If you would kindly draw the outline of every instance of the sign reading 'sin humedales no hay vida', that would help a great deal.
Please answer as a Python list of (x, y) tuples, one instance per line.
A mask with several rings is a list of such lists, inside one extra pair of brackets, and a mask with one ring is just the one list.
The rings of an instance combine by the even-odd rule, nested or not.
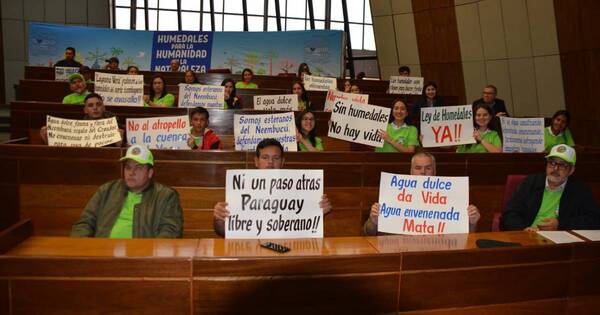
[(544, 118), (518, 118), (500, 117), (503, 136), (503, 152), (520, 152), (524, 153), (537, 152), (543, 152), (545, 148), (544, 135)]
[(224, 109), (224, 86), (189, 84), (179, 84), (178, 107), (199, 107), (220, 109)]
[(127, 131), (127, 140), (129, 144), (142, 144), (147, 146), (151, 149), (188, 149), (187, 140), (190, 132), (189, 128), (188, 117), (184, 115), (182, 116), (160, 117), (132, 119), (126, 119)]
[(378, 218), (378, 232), (416, 235), (427, 234), (437, 234), (468, 233), (469, 229), (468, 214), (467, 210), (469, 197), (469, 177), (446, 177), (401, 175), (382, 172), (380, 182), (379, 198), (380, 210)]
[(323, 238), (323, 215), (319, 203), (323, 194), (323, 170), (228, 170), (226, 176), (226, 200), (230, 214), (225, 223), (225, 238), (253, 239), (260, 238)]
[(55, 80), (58, 81), (68, 81), (68, 79), (69, 75), (80, 72), (78, 67), (54, 67), (55, 71)]
[(254, 105), (254, 110), (277, 110), (294, 111), (298, 111), (298, 96), (294, 94), (288, 94), (284, 95), (257, 95), (253, 97)]
[(421, 133), (423, 136), (423, 147), (431, 147), (450, 146), (462, 144), (468, 144), (476, 142), (473, 136), (474, 127), (473, 126), (473, 116), (472, 105), (462, 105), (458, 106), (434, 107), (421, 108)]
[(321, 77), (313, 76), (305, 74), (304, 77), (304, 86), (307, 91), (327, 91), (331, 89), (336, 90), (337, 88), (337, 79), (328, 77)]
[(115, 117), (96, 120), (75, 120), (59, 118), (47, 115), (47, 124), (48, 146), (55, 146), (78, 147), (100, 147), (121, 141), (121, 136), (119, 131), (117, 122)]
[(144, 82), (143, 75), (126, 75), (95, 72), (94, 91), (102, 96), (105, 105), (136, 106), (143, 106)]
[(276, 138), (283, 146), (285, 151), (297, 151), (296, 132), (295, 120), (293, 111), (287, 113), (255, 115), (244, 115), (234, 114), (234, 132), (235, 150), (240, 151), (254, 151), (258, 143), (264, 139), (269, 138)]
[(419, 95), (423, 93), (422, 92), (424, 81), (424, 77), (412, 77), (394, 76), (390, 76), (389, 83), (389, 94)]
[(332, 111), (328, 135), (330, 137), (381, 148), (384, 144), (384, 140), (378, 135), (378, 130), (386, 130), (388, 121), (391, 114), (390, 108), (339, 100), (334, 105)]
[(334, 90), (329, 90), (327, 94), (324, 107), (324, 111), (331, 112), (335, 103), (339, 100), (346, 101), (350, 101), (356, 103), (368, 104), (369, 96), (368, 94), (361, 94), (345, 93), (340, 91)]

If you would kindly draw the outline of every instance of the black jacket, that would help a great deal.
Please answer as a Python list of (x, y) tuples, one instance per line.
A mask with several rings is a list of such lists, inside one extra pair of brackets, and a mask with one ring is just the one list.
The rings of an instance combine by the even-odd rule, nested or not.
[[(501, 99), (496, 98), (493, 105), (494, 106), (490, 106), (491, 109), (494, 116), (495, 114), (499, 112), (505, 112), (507, 117), (509, 114), (506, 108), (505, 102)], [(479, 104), (485, 104), (485, 103), (482, 98), (479, 99), (474, 101), (472, 105), (474, 107)]]
[[(590, 229), (600, 229), (600, 210), (596, 205), (591, 190), (580, 181), (571, 176), (568, 180), (561, 197), (559, 207), (558, 230)], [(500, 226), (501, 230), (522, 230), (530, 226), (534, 222), (541, 205), (545, 186), (546, 176), (544, 173), (527, 176), (523, 181), (516, 189), (512, 197), (503, 213)]]
[[(412, 109), (412, 113), (414, 117), (419, 119), (420, 121), (420, 109), (423, 107), (427, 107), (427, 98), (424, 96), (422, 96), (417, 99), (413, 105)], [(439, 107), (446, 106), (445, 102), (441, 96), (437, 96), (433, 99), (432, 106), (433, 107)]]

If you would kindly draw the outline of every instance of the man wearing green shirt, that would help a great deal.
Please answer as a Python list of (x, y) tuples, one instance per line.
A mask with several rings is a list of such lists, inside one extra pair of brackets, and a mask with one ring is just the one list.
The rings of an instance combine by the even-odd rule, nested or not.
[(85, 79), (81, 74), (77, 73), (73, 73), (68, 77), (70, 84), (70, 89), (72, 93), (64, 97), (62, 103), (65, 104), (70, 104), (83, 105), (85, 98), (89, 93), (86, 88), (86, 84)]
[(127, 151), (125, 156), (119, 160), (123, 162), (123, 174), (122, 179), (114, 180), (102, 185), (87, 204), (79, 220), (72, 227), (71, 236), (78, 237), (142, 238), (182, 238), (183, 216), (178, 194), (174, 189), (153, 181), (154, 169), (153, 170), (154, 161), (152, 153), (147, 147), (139, 145), (133, 145)]

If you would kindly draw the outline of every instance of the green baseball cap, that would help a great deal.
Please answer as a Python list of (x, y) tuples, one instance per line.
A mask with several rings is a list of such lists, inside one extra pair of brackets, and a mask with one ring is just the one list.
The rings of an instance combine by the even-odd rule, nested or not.
[(74, 80), (79, 79), (83, 81), (85, 81), (85, 79), (82, 74), (78, 73), (73, 73), (68, 76), (69, 83), (70, 82), (71, 84)]
[(553, 146), (549, 154), (544, 157), (548, 158), (553, 157), (557, 157), (561, 159), (570, 164), (575, 165), (576, 161), (576, 151), (571, 147), (567, 145), (563, 144), (561, 144)]
[(146, 146), (138, 145), (133, 145), (128, 148), (125, 156), (120, 159), (121, 162), (128, 159), (133, 160), (141, 164), (145, 164), (154, 165), (154, 161), (153, 156), (150, 150)]

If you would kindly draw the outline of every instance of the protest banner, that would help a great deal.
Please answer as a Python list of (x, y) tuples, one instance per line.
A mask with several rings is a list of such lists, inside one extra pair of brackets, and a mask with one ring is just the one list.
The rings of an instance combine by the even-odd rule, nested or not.
[(468, 144), (476, 142), (473, 136), (474, 127), (473, 124), (473, 116), (472, 105), (462, 105), (458, 106), (434, 107), (427, 107), (421, 108), (421, 133), (423, 137), (422, 141), (423, 147), (431, 147), (450, 146), (462, 144)]
[(178, 107), (185, 107), (189, 108), (198, 107), (224, 109), (224, 86), (207, 85), (189, 84), (185, 84), (179, 84)]
[(227, 170), (226, 177), (226, 200), (230, 213), (225, 222), (225, 237), (251, 239), (260, 238), (323, 238), (323, 213), (319, 205), (323, 192), (323, 170)]
[(283, 146), (285, 151), (297, 151), (295, 118), (293, 112), (287, 112), (287, 113), (256, 115), (246, 115), (234, 114), (234, 126), (235, 150), (242, 151), (254, 151), (258, 143), (264, 139), (269, 138), (276, 138)]
[(256, 95), (253, 97), (254, 105), (254, 110), (277, 110), (294, 111), (298, 111), (298, 96), (295, 94), (288, 94), (284, 95)]
[(143, 106), (144, 104), (143, 96), (144, 92), (144, 82), (143, 75), (127, 75), (95, 72), (94, 92), (95, 92), (102, 96), (104, 105), (135, 106)]
[(186, 142), (190, 132), (188, 117), (184, 115), (182, 116), (160, 117), (129, 119), (126, 120), (127, 130), (127, 140), (129, 144), (142, 144), (147, 146), (151, 149), (189, 149)]
[(328, 135), (330, 137), (371, 146), (378, 147), (383, 147), (384, 141), (378, 134), (378, 130), (386, 130), (388, 122), (391, 112), (390, 108), (339, 100), (334, 105), (332, 111)]
[(119, 130), (116, 118), (114, 117), (104, 119), (92, 120), (76, 120), (59, 118), (47, 115), (47, 125), (48, 145), (51, 146), (79, 147), (102, 147), (122, 140)]
[(518, 118), (500, 117), (503, 139), (503, 152), (519, 152), (524, 153), (543, 152), (545, 148), (544, 133), (544, 118)]
[(378, 232), (415, 235), (435, 234), (469, 233), (469, 221), (467, 209), (469, 198), (469, 177), (447, 177), (402, 175), (382, 172), (380, 180), (379, 200), (380, 208), (378, 219)]
[(331, 89), (336, 91), (337, 87), (337, 78), (323, 77), (313, 76), (305, 74), (304, 77), (304, 86), (307, 91), (327, 91)]
[(55, 81), (68, 81), (69, 74), (70, 75), (74, 73), (78, 73), (80, 69), (77, 67), (54, 67), (55, 71)]
[(345, 101), (350, 101), (354, 103), (368, 104), (369, 96), (368, 94), (357, 94), (347, 93), (335, 90), (329, 90), (327, 94), (324, 107), (324, 111), (331, 112), (336, 101), (340, 100)]
[(417, 95), (421, 95), (423, 90), (424, 78), (422, 77), (412, 77), (394, 76), (390, 76), (389, 83), (389, 88), (388, 90), (389, 94)]

